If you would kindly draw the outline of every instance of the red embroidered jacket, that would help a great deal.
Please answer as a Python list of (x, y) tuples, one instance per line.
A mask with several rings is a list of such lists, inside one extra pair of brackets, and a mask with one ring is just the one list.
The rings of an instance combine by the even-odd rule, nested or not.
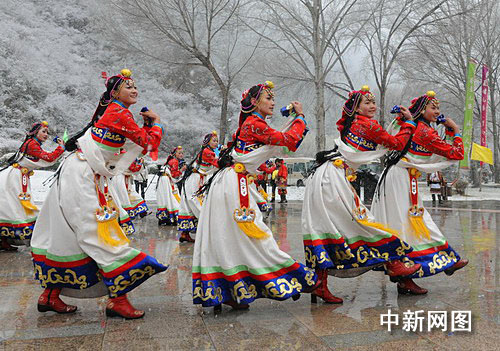
[[(459, 134), (455, 135), (453, 140), (453, 144), (449, 144), (438, 135), (437, 131), (426, 123), (419, 120), (419, 122), (413, 137), (409, 152), (416, 155), (425, 156), (431, 156), (433, 153), (447, 158), (451, 160), (462, 160), (464, 156), (464, 148), (462, 139)], [(447, 132), (448, 135), (451, 132)]]
[(415, 122), (411, 121), (405, 121), (399, 123), (401, 127), (400, 131), (394, 136), (390, 134), (374, 119), (360, 115), (357, 115), (345, 137), (345, 142), (356, 149), (364, 151), (374, 151), (379, 144), (389, 149), (401, 151), (404, 147), (415, 130), (416, 126)]
[(266, 179), (268, 174), (272, 174), (272, 172), (277, 168), (274, 166), (270, 167), (266, 164), (268, 163), (263, 163), (257, 170), (261, 172), (261, 173), (258, 174), (257, 177), (259, 180), (263, 180)]
[(141, 128), (136, 123), (131, 112), (126, 108), (115, 102), (113, 102), (108, 107), (103, 115), (95, 125), (96, 128), (109, 131), (120, 135), (131, 140), (144, 148), (143, 154), (146, 154), (150, 150), (157, 149), (161, 141), (163, 131), (161, 125), (155, 124), (151, 127), (145, 126)]
[(135, 173), (140, 171), (142, 167), (142, 162), (137, 159), (130, 165), (129, 170), (134, 173)]
[(296, 151), (298, 142), (302, 139), (306, 126), (305, 122), (299, 118), (295, 119), (289, 131), (283, 133), (270, 127), (263, 118), (255, 114), (251, 114), (245, 121), (240, 128), (241, 128), (238, 140), (236, 140), (236, 150), (245, 152), (246, 151), (251, 152), (253, 144), (257, 147), (263, 144), (266, 145), (274, 145), (285, 146), (291, 151)]
[(286, 181), (288, 176), (288, 170), (285, 164), (284, 163), (280, 166), (277, 177), (283, 178), (284, 181)]
[(203, 150), (202, 155), (202, 163), (207, 166), (210, 165), (217, 167), (218, 167), (218, 158), (217, 158), (215, 153), (211, 148), (207, 147)]
[(63, 147), (59, 146), (52, 152), (47, 152), (42, 149), (40, 142), (36, 139), (32, 138), (27, 140), (21, 147), (21, 151), (26, 157), (32, 161), (36, 162), (41, 159), (48, 162), (52, 162), (56, 160), (64, 151)]
[(179, 161), (177, 158), (173, 157), (172, 159), (168, 161), (167, 166), (169, 167), (171, 174), (173, 178), (177, 178), (181, 176), (182, 173), (179, 168)]

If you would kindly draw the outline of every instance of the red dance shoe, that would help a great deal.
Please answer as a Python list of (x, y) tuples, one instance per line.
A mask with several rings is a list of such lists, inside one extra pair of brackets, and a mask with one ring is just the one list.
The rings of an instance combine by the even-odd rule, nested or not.
[(467, 259), (461, 259), (457, 262), (451, 267), (444, 270), (445, 274), (449, 276), (453, 275), (454, 272), (466, 266), (469, 262)]
[(195, 239), (191, 238), (188, 232), (182, 232), (181, 236), (179, 238), (179, 242), (181, 243), (185, 241), (191, 243), (195, 242)]
[(231, 307), (235, 310), (245, 310), (249, 309), (249, 304), (240, 304), (233, 300), (228, 300), (230, 301), (222, 302), (225, 304)]
[(398, 260), (394, 260), (390, 262), (388, 262), (384, 265), (386, 265), (387, 272), (390, 277), (403, 276), (409, 276), (413, 274), (421, 268), (421, 264), (415, 264), (411, 267), (407, 267), (405, 264)]
[(39, 312), (53, 311), (60, 314), (75, 313), (78, 306), (68, 305), (62, 301), (59, 297), (60, 291), (61, 293), (61, 288), (57, 288), (49, 289), (51, 288), (46, 288), (38, 299), (38, 303), (37, 307)]
[(106, 308), (106, 317), (121, 317), (127, 319), (138, 319), (144, 317), (145, 313), (144, 311), (135, 309), (128, 300), (126, 294), (125, 294), (118, 297), (109, 299)]
[(0, 250), (9, 251), (17, 251), (18, 249), (17, 247), (11, 246), (8, 242), (6, 237), (2, 237), (1, 239)]
[(409, 278), (403, 278), (397, 285), (398, 293), (400, 294), (421, 295), (427, 294), (428, 290), (420, 287), (411, 279)]
[(329, 291), (327, 282), (328, 278), (328, 273), (326, 269), (315, 269), (318, 276), (319, 287), (311, 294), (311, 303), (317, 303), (317, 297), (322, 298), (325, 303), (332, 304), (343, 304), (343, 299), (335, 296)]

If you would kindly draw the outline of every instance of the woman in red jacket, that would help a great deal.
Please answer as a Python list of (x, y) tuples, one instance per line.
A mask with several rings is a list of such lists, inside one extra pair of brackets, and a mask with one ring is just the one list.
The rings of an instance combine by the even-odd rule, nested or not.
[(278, 171), (277, 178), (278, 194), (280, 195), (280, 199), (279, 203), (287, 203), (286, 195), (287, 193), (287, 186), (288, 170), (283, 160), (284, 159), (279, 159), (280, 161), (280, 165)]
[[(388, 133), (374, 118), (377, 108), (374, 95), (370, 91), (367, 85), (360, 90), (351, 92), (343, 107), (342, 116), (336, 123), (341, 135), (335, 141), (336, 147), (332, 150), (318, 153), (316, 168), (313, 175), (307, 179), (302, 211), (302, 223), (304, 247), (307, 265), (315, 269), (322, 281), (320, 288), (313, 293), (313, 303), (318, 295), (327, 303), (343, 303), (342, 299), (335, 296), (328, 290), (327, 279), (328, 275), (344, 278), (353, 277), (383, 266), (391, 277), (407, 276), (415, 272), (420, 266), (407, 267), (401, 262), (411, 250), (409, 245), (399, 239), (396, 231), (378, 222), (361, 200), (351, 184), (356, 178), (356, 169), (362, 165), (377, 160), (390, 149), (397, 150), (403, 149), (415, 128), (415, 123), (405, 120), (399, 133), (393, 136)], [(404, 108), (403, 113), (408, 120), (411, 114)]]
[(106, 316), (119, 316), (128, 319), (142, 318), (146, 312), (133, 308), (126, 295), (152, 276), (168, 269), (154, 258), (132, 247), (118, 222), (118, 212), (109, 188), (110, 178), (125, 171), (138, 156), (158, 147), (163, 134), (159, 116), (151, 110), (140, 114), (144, 119), (144, 127), (138, 127), (128, 107), (137, 102), (138, 92), (129, 70), (123, 70), (120, 74), (106, 79), (106, 90), (102, 96), (90, 124), (66, 143), (67, 151), (75, 151), (61, 164), (57, 179), (52, 186), (41, 210), (32, 238), (32, 252), (35, 276), (44, 290), (38, 300), (38, 308), (40, 312), (74, 313), (78, 307), (65, 304), (60, 298), (60, 294), (75, 297), (96, 297), (108, 295), (109, 299), (106, 308)]
[[(440, 114), (440, 105), (433, 91), (428, 91), (426, 94), (412, 100), (409, 110), (414, 120), (418, 124), (412, 139), (401, 152), (396, 152), (390, 156), (372, 203), (372, 211), (377, 220), (387, 224), (399, 232), (400, 238), (412, 246), (413, 250), (408, 256), (408, 262), (422, 265), (411, 277), (401, 279), (398, 283), (398, 293), (403, 294), (412, 294), (417, 295), (426, 294), (428, 290), (418, 286), (412, 279), (425, 277), (437, 274), (444, 271), (448, 276), (468, 264), (468, 260), (460, 258), (459, 254), (449, 245), (447, 240), (423, 205), (418, 189), (418, 179), (422, 172), (434, 172), (449, 166), (464, 158), (464, 149), (459, 127), (451, 118), (446, 118), (444, 125), (447, 129), (446, 134), (454, 139), (452, 145), (440, 137), (430, 123), (437, 122), (437, 118)], [(392, 126), (394, 130), (398, 130), (402, 123), (398, 119)]]
[(3, 194), (0, 198), (0, 229), (1, 243), (0, 250), (15, 251), (16, 247), (11, 246), (9, 242), (19, 245), (29, 244), (37, 217), (39, 212), (38, 208), (32, 203), (30, 177), (34, 174), (34, 170), (49, 166), (55, 163), (64, 151), (64, 142), (58, 138), (56, 141), (59, 145), (53, 152), (47, 152), (42, 149), (42, 145), (48, 138), (49, 134), (48, 123), (44, 121), (35, 123), (27, 134), (25, 140), (19, 149), (10, 161), (10, 165), (0, 172), (0, 188)]
[(196, 193), (206, 182), (211, 175), (218, 169), (218, 159), (214, 151), (218, 146), (218, 136), (216, 130), (205, 135), (200, 150), (188, 168), (183, 178), (180, 182), (179, 190), (181, 194), (181, 200), (177, 228), (180, 233), (179, 242), (192, 242), (196, 241), (188, 234), (191, 232), (196, 232), (198, 219), (200, 214), (203, 201), (203, 196), (197, 196)]
[(232, 145), (221, 153), (219, 161), (220, 170), (213, 176), (202, 190), (208, 190), (200, 215), (193, 257), (193, 303), (208, 307), (227, 304), (234, 309), (247, 309), (252, 301), (259, 298), (268, 298), (278, 300), (284, 300), (291, 297), (298, 298), (301, 292), (311, 292), (316, 285), (316, 277), (313, 271), (293, 259), (286, 253), (280, 250), (270, 230), (263, 221), (263, 216), (259, 210), (253, 194), (249, 189), (248, 174), (255, 174), (262, 163), (279, 153), (283, 146), (294, 152), (304, 135), (306, 124), (300, 103), (293, 102), (297, 116), (288, 120), (285, 128), (281, 131), (272, 129), (265, 120), (272, 115), (274, 107), (274, 95), (271, 81), (253, 87), (243, 93), (239, 125)]
[(157, 209), (156, 216), (158, 219), (158, 225), (172, 225), (177, 226), (178, 214), (181, 200), (177, 188), (176, 183), (181, 177), (186, 168), (185, 165), (180, 166), (182, 160), (183, 162), (183, 150), (182, 146), (177, 146), (172, 151), (168, 157), (165, 164), (162, 168), (158, 181), (156, 190), (157, 196)]

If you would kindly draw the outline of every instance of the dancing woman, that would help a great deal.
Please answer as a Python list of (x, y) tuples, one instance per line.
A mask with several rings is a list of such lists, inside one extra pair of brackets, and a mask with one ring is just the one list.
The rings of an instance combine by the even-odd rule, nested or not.
[(130, 211), (128, 211), (134, 219), (138, 217), (143, 219), (148, 213), (149, 209), (145, 200), (145, 193), (143, 198), (136, 188), (134, 182), (134, 178), (143, 171), (146, 166), (142, 157), (137, 158), (129, 168), (128, 171), (124, 172), (127, 190), (130, 201), (132, 207)]
[[(402, 125), (400, 132), (393, 137), (384, 130), (374, 118), (376, 111), (375, 98), (366, 85), (359, 91), (352, 91), (343, 107), (342, 117), (337, 123), (341, 136), (335, 142), (337, 146), (332, 150), (317, 154), (317, 167), (312, 177), (307, 179), (302, 212), (302, 225), (306, 262), (308, 266), (315, 269), (321, 280), (321, 286), (312, 294), (312, 301), (316, 303), (316, 295), (328, 303), (343, 303), (342, 299), (332, 295), (328, 288), (327, 281), (328, 274), (339, 277), (353, 277), (384, 265), (390, 277), (406, 276), (415, 272), (420, 266), (407, 267), (400, 261), (412, 249), (398, 238), (398, 233), (376, 222), (373, 216), (361, 201), (351, 183), (356, 177), (355, 172), (359, 166), (378, 159), (389, 149), (402, 150), (415, 129), (415, 123), (407, 120)], [(410, 118), (408, 111), (403, 109), (403, 116)]]
[[(411, 278), (420, 278), (430, 276), (443, 271), (448, 275), (468, 264), (468, 260), (460, 258), (457, 252), (449, 245), (447, 240), (432, 219), (429, 213), (424, 207), (418, 191), (418, 179), (422, 172), (436, 172), (453, 164), (464, 157), (464, 149), (459, 127), (452, 119), (446, 118), (444, 124), (447, 129), (447, 135), (453, 137), (453, 144), (447, 143), (429, 123), (436, 122), (440, 112), (439, 103), (433, 91), (429, 91), (424, 95), (413, 99), (409, 110), (414, 120), (418, 125), (411, 141), (403, 151), (394, 153), (390, 158), (381, 178), (372, 205), (372, 212), (377, 220), (388, 225), (399, 232), (400, 238), (410, 245), (414, 250), (408, 254), (409, 261), (421, 265), (420, 269), (411, 276), (398, 281), (398, 293), (403, 294), (412, 294), (417, 295), (426, 294), (428, 290), (418, 286)], [(401, 127), (401, 120), (396, 120), (392, 125), (392, 129), (397, 130)]]
[(39, 210), (31, 201), (31, 186), (30, 177), (34, 174), (34, 170), (53, 165), (64, 152), (64, 144), (62, 140), (58, 138), (56, 139), (59, 146), (52, 152), (47, 152), (42, 149), (42, 145), (48, 138), (49, 134), (48, 123), (44, 121), (33, 124), (26, 136), (24, 141), (16, 153), (9, 161), (9, 165), (0, 171), (0, 188), (2, 192), (0, 199), (0, 229), (1, 243), (0, 250), (13, 251), (18, 249), (10, 245), (9, 241), (17, 245), (29, 245)]
[(283, 300), (293, 297), (298, 299), (300, 292), (309, 292), (316, 287), (316, 277), (313, 271), (291, 258), (288, 254), (280, 250), (270, 230), (263, 221), (263, 217), (252, 194), (248, 189), (247, 175), (256, 173), (259, 166), (266, 160), (279, 153), (283, 146), (294, 152), (303, 137), (306, 126), (301, 103), (293, 102), (297, 117), (289, 120), (283, 132), (272, 129), (266, 122), (266, 118), (272, 115), (274, 107), (274, 95), (271, 81), (253, 87), (243, 93), (239, 125), (233, 144), (221, 153), (219, 161), (220, 170), (213, 176), (202, 190), (208, 190), (200, 215), (193, 257), (193, 302), (206, 307), (215, 305), (217, 311), (224, 302), (235, 309), (246, 309), (255, 299), (264, 298)]
[(183, 150), (182, 146), (177, 146), (172, 151), (168, 157), (164, 166), (162, 167), (158, 181), (156, 190), (157, 196), (157, 209), (156, 216), (158, 219), (158, 225), (177, 225), (178, 215), (180, 203), (180, 198), (177, 187), (175, 183), (182, 175), (186, 167), (179, 168), (180, 160), (183, 160)]
[(198, 219), (200, 214), (203, 201), (203, 196), (196, 194), (218, 167), (218, 159), (215, 154), (215, 150), (218, 146), (218, 136), (216, 130), (204, 136), (201, 149), (186, 172), (180, 184), (181, 200), (177, 227), (181, 234), (179, 240), (181, 242), (194, 242), (194, 239), (190, 237), (189, 232), (196, 232)]
[(137, 90), (129, 70), (122, 70), (120, 74), (106, 79), (106, 90), (103, 94), (90, 124), (66, 143), (67, 151), (75, 151), (66, 158), (59, 168), (57, 177), (51, 188), (43, 206), (32, 237), (32, 252), (35, 275), (44, 289), (38, 300), (38, 310), (42, 312), (73, 313), (78, 307), (65, 304), (60, 298), (60, 294), (76, 297), (87, 297), (110, 296), (105, 310), (107, 316), (119, 316), (129, 319), (142, 318), (145, 312), (134, 308), (127, 299), (127, 294), (150, 277), (167, 269), (154, 258), (129, 246), (129, 242), (117, 220), (118, 213), (108, 186), (110, 178), (128, 168), (140, 153), (144, 153), (159, 145), (163, 132), (158, 115), (150, 110), (141, 114), (146, 122), (144, 127), (138, 127), (128, 107), (137, 102)]
[[(133, 175), (141, 170), (142, 165), (137, 159), (132, 164), (128, 169), (112, 178), (111, 184), (116, 192), (116, 197), (115, 202), (121, 206), (127, 214), (124, 216), (120, 216), (120, 224), (123, 226), (124, 217), (128, 217), (131, 220), (129, 221), (132, 229), (133, 227), (132, 221), (139, 217), (141, 218), (147, 215), (148, 208), (145, 202), (135, 190), (133, 182)], [(125, 233), (132, 234), (135, 230), (135, 229), (130, 233)]]

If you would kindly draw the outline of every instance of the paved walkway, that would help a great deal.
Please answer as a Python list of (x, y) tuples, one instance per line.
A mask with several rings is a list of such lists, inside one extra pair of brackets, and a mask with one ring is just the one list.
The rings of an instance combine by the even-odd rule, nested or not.
[[(17, 253), (0, 252), (0, 350), (205, 350), (385, 350), (496, 350), (500, 344), (498, 307), (500, 203), (484, 201), (478, 203), (450, 203), (442, 208), (431, 209), (431, 213), (453, 247), (470, 260), (469, 266), (451, 277), (443, 274), (420, 280), (419, 284), (429, 289), (429, 295), (422, 297), (398, 296), (395, 286), (380, 272), (370, 272), (354, 279), (329, 278), (330, 289), (345, 300), (343, 305), (311, 304), (307, 294), (298, 301), (277, 302), (269, 300), (259, 300), (251, 304), (249, 311), (233, 311), (225, 305), (222, 314), (215, 316), (212, 310), (193, 305), (191, 298), (191, 278), (192, 244), (178, 244), (177, 233), (170, 227), (158, 227), (154, 215), (137, 222), (133, 245), (169, 264), (170, 268), (166, 273), (153, 277), (130, 294), (130, 298), (137, 307), (147, 310), (144, 319), (132, 321), (105, 318), (104, 311), (106, 298), (82, 300), (64, 298), (68, 303), (77, 304), (80, 310), (74, 315), (58, 315), (51, 312), (43, 314), (36, 311), (36, 302), (41, 290), (32, 277), (32, 267), (28, 248), (23, 248)], [(447, 311), (464, 310), (472, 312), (472, 332), (431, 331), (409, 332), (401, 330), (401, 324), (388, 333), (387, 326), (380, 326), (380, 315), (389, 309), (400, 316), (400, 324), (405, 311)], [(281, 248), (303, 263), (303, 252), (300, 225), (301, 203), (295, 202), (287, 205), (277, 205), (269, 219), (274, 235)]]

